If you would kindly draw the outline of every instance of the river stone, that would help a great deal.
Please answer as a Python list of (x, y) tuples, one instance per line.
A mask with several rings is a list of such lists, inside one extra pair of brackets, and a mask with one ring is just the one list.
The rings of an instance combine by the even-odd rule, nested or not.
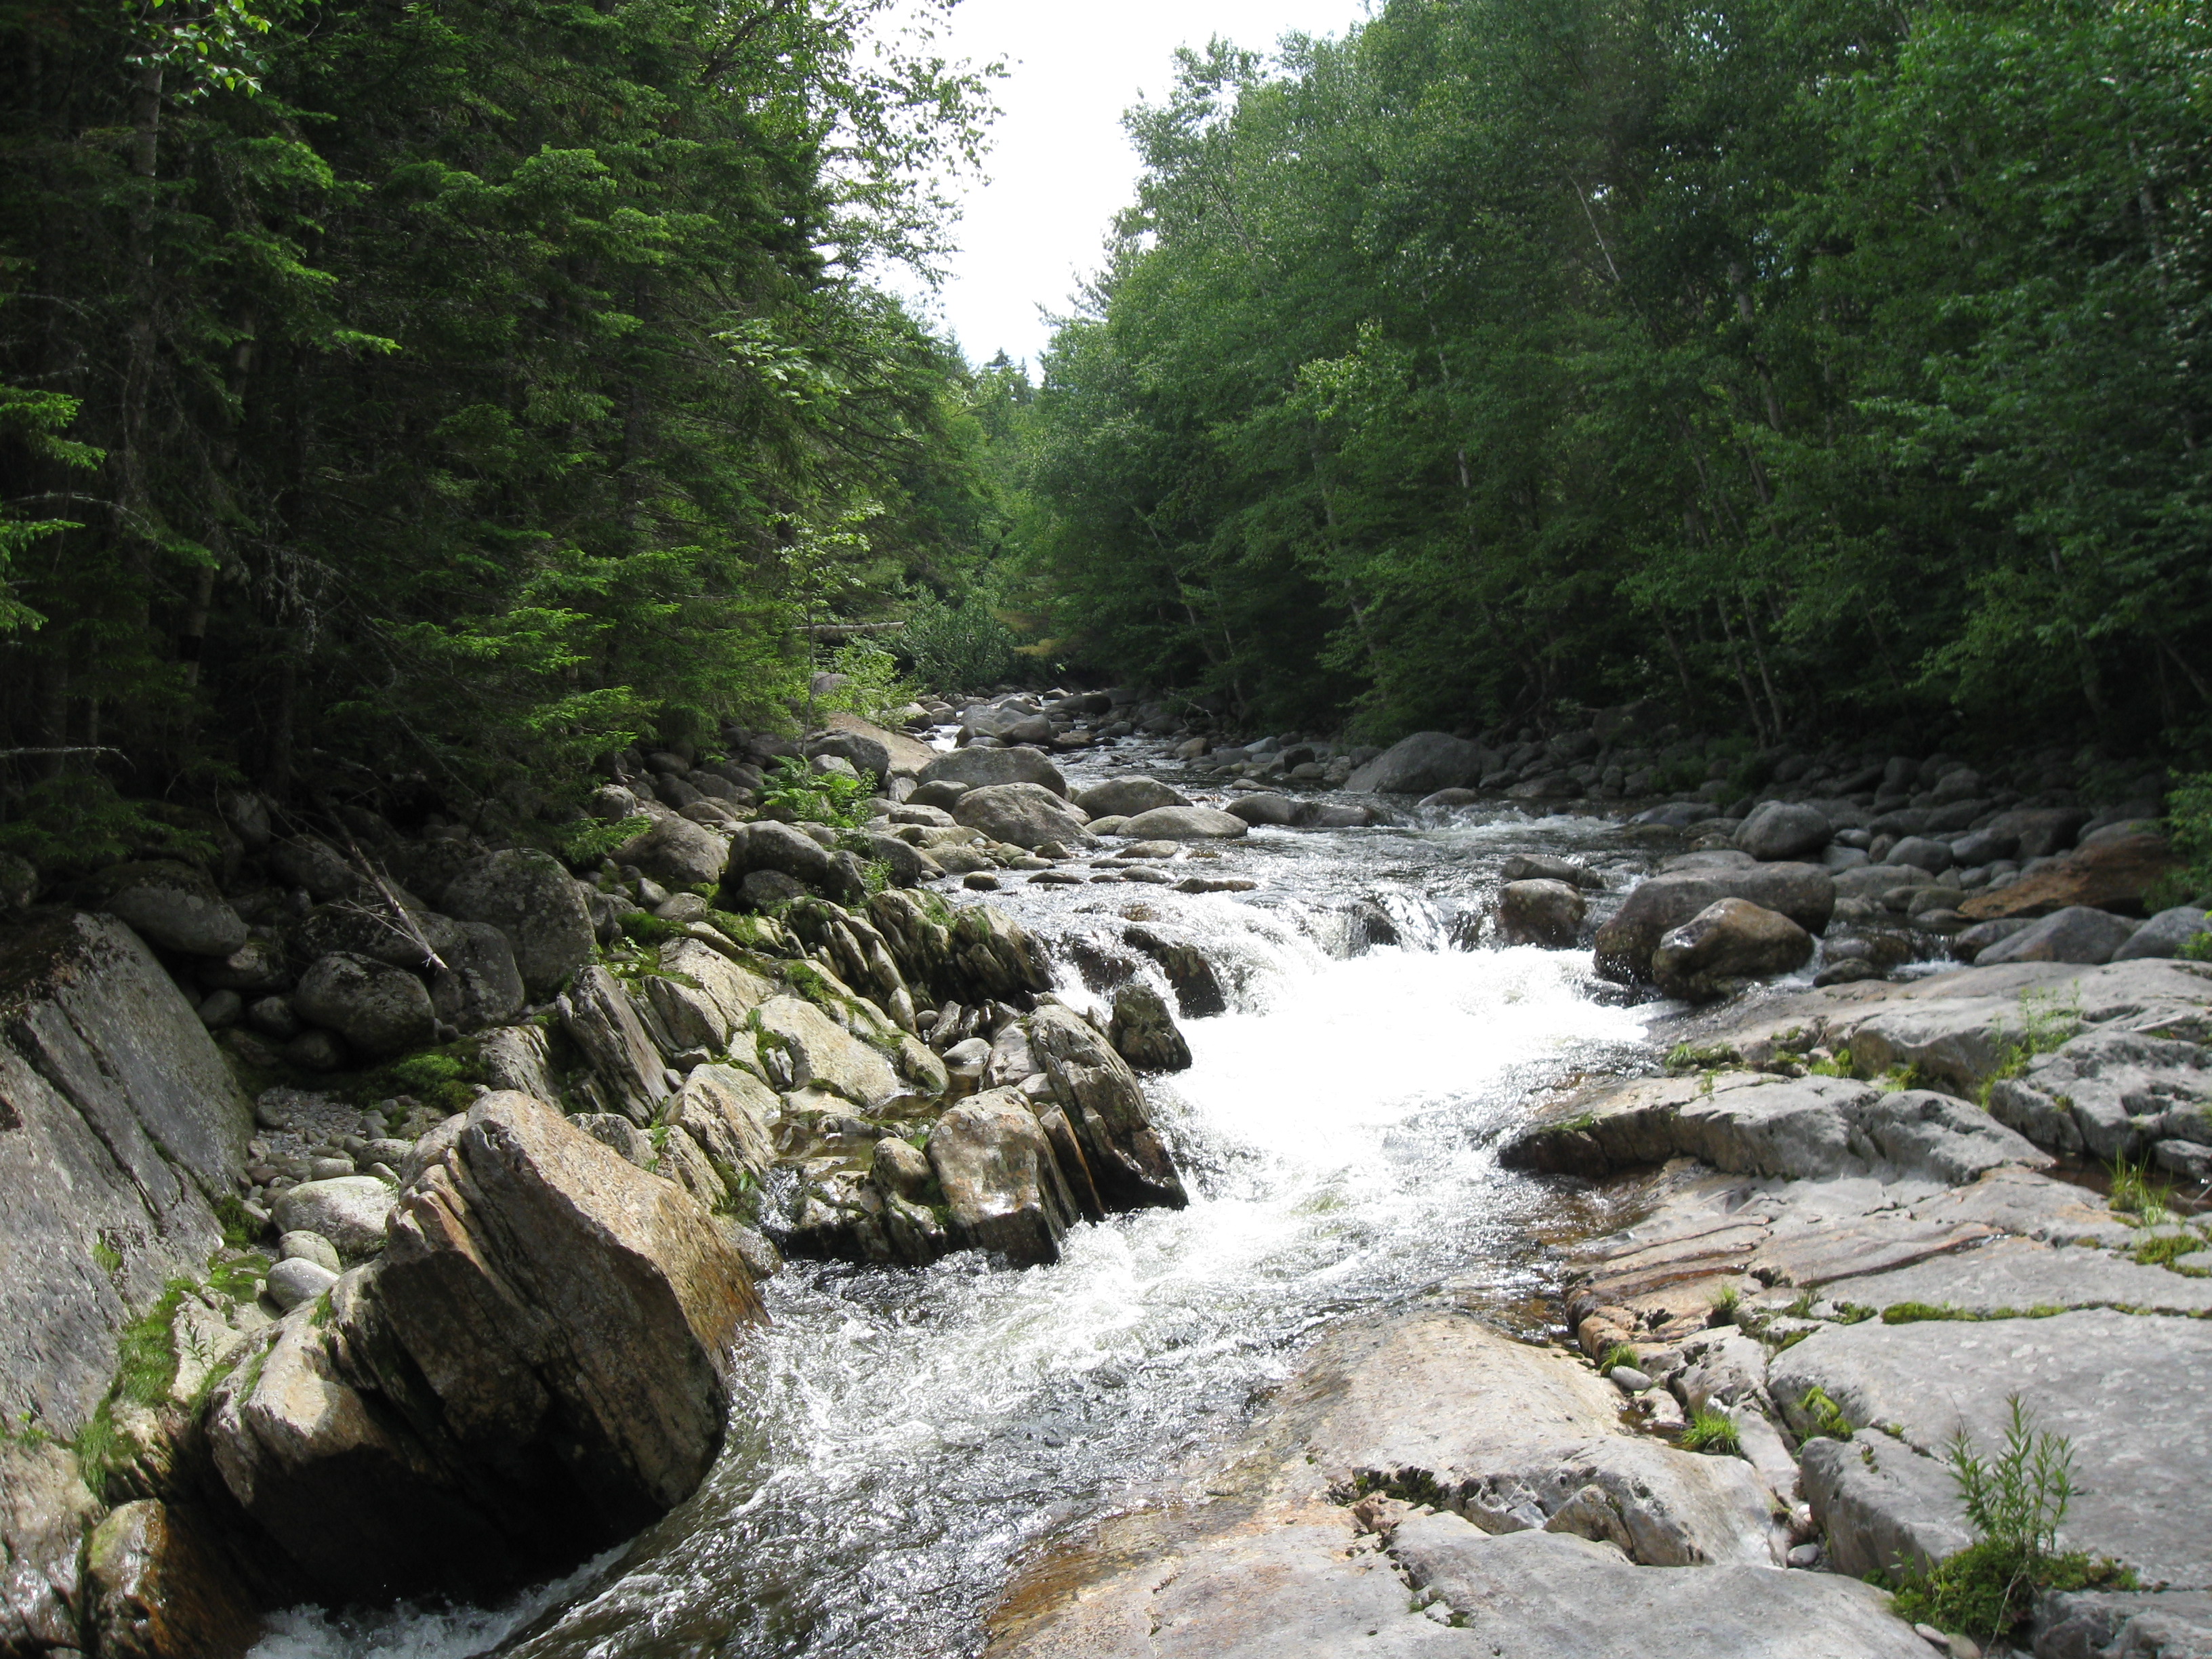
[(2068, 908), (2082, 907), (2141, 915), (2145, 895), (2172, 868), (2175, 861), (2168, 843), (2158, 835), (2129, 832), (2094, 847), (2083, 847), (2020, 878), (2003, 888), (1970, 896), (1959, 908), (1971, 920), (1982, 921), (2009, 916), (2042, 917)]
[(730, 1048), (733, 1035), (741, 1032), (751, 1011), (777, 994), (777, 987), (765, 976), (732, 960), (727, 955), (697, 939), (669, 941), (661, 950), (661, 972), (643, 980), (647, 1000), (678, 1049), (701, 1048), (718, 1054)]
[(2212, 1407), (2212, 1322), (2082, 1310), (2046, 1318), (1826, 1327), (1777, 1356), (1770, 1372), (1770, 1391), (1788, 1410), (1817, 1386), (1855, 1423), (1884, 1424), (1923, 1457), (1942, 1457), (1954, 1434), (1964, 1429), (1985, 1457), (2002, 1449), (2010, 1396), (2022, 1399), (2036, 1427), (2070, 1439), (2080, 1486), (2061, 1534), (2061, 1547), (2124, 1560), (2148, 1581), (2188, 1589), (2212, 1589), (2212, 1534), (2196, 1522), (2212, 1472), (2212, 1442), (2202, 1431)]
[(1835, 830), (1823, 812), (1809, 805), (1773, 801), (1757, 807), (1735, 837), (1739, 848), (1761, 861), (1794, 860), (1816, 854), (1832, 839)]
[(664, 1061), (625, 986), (603, 966), (593, 965), (579, 975), (556, 1004), (563, 1028), (583, 1055), (608, 1103), (639, 1126), (652, 1122), (669, 1091)]
[(2147, 921), (2112, 953), (2112, 961), (2179, 958), (2188, 955), (2191, 940), (2203, 939), (2212, 930), (2212, 917), (2204, 910), (2188, 906), (2163, 910)]
[(100, 908), (131, 926), (150, 942), (162, 948), (195, 956), (226, 958), (247, 943), (247, 925), (222, 898), (211, 880), (200, 870), (179, 862), (161, 860), (112, 866), (95, 878), (95, 886), (104, 896)]
[(1216, 809), (1203, 806), (1162, 807), (1131, 817), (1121, 833), (1136, 841), (1186, 841), (1240, 838), (1249, 834), (1249, 825), (1241, 818)]
[(343, 1269), (338, 1251), (328, 1238), (315, 1231), (301, 1230), (283, 1232), (277, 1242), (278, 1260), (303, 1259), (324, 1267), (334, 1276)]
[(2105, 911), (2071, 906), (2033, 921), (2032, 925), (1984, 949), (1976, 958), (1977, 965), (1984, 967), (2017, 962), (2052, 962), (2097, 965), (2108, 962), (2134, 936), (2139, 924)]
[(1033, 782), (981, 786), (964, 794), (951, 810), (956, 821), (994, 840), (1033, 850), (1048, 843), (1081, 841), (1089, 815), (1048, 788)]
[(301, 1183), (287, 1189), (277, 1198), (272, 1214), (281, 1233), (302, 1232), (315, 1234), (330, 1242), (343, 1257), (359, 1259), (385, 1248), (386, 1220), (394, 1202), (394, 1189), (372, 1176), (348, 1176)]
[(1115, 992), (1108, 1038), (1115, 1050), (1136, 1070), (1166, 1073), (1186, 1070), (1194, 1063), (1190, 1049), (1163, 999), (1149, 987), (1133, 983)]
[(1030, 1048), (1049, 1080), (1051, 1097), (1060, 1106), (1079, 1145), (1087, 1176), (1104, 1208), (1116, 1211), (1147, 1207), (1183, 1208), (1188, 1195), (1171, 1158), (1151, 1123), (1143, 1091), (1129, 1065), (1095, 1029), (1066, 1007), (1048, 1003), (1038, 1007), (1027, 1021)]
[(1745, 981), (1792, 972), (1810, 959), (1814, 947), (1810, 934), (1787, 917), (1740, 898), (1721, 899), (1662, 938), (1652, 957), (1652, 975), (1662, 993), (1686, 1000), (1703, 1001), (1729, 995)]
[(201, 1516), (179, 1512), (158, 1499), (141, 1498), (118, 1506), (94, 1528), (85, 1551), (85, 1629), (95, 1634), (101, 1659), (230, 1659), (255, 1644), (264, 1631), (256, 1601)]
[(304, 1019), (337, 1033), (351, 1048), (371, 1058), (387, 1058), (429, 1045), (436, 1036), (436, 1013), (428, 992), (419, 977), (407, 970), (348, 953), (331, 953), (309, 966), (292, 995), (292, 1006)]
[(955, 783), (971, 788), (1018, 783), (1038, 785), (1065, 799), (1068, 792), (1064, 776), (1042, 752), (1028, 747), (994, 750), (965, 749), (938, 757), (921, 769), (915, 799), (951, 810), (957, 802), (929, 792), (932, 783)]
[(950, 807), (973, 786), (948, 779), (941, 779), (919, 784), (908, 799), (908, 805), (949, 811)]
[(288, 930), (295, 959), (311, 960), (336, 951), (359, 956), (415, 972), (426, 967), (429, 952), (443, 957), (457, 950), (463, 941), (462, 923), (403, 900), (403, 911), (398, 915), (381, 895), (368, 902), (349, 902), (315, 906)]
[(1571, 949), (1579, 935), (1588, 905), (1580, 888), (1556, 879), (1523, 879), (1509, 882), (1500, 891), (1496, 915), (1499, 934), (1510, 944), (1538, 945), (1551, 949)]
[(1954, 957), (1962, 963), (1973, 963), (1990, 947), (2033, 925), (2025, 919), (2014, 918), (1979, 923), (1969, 927), (1952, 939), (1951, 946)]
[(278, 1261), (270, 1267), (266, 1277), (267, 1293), (279, 1308), (288, 1310), (313, 1301), (336, 1283), (339, 1273), (313, 1261), (295, 1257)]
[(1509, 884), (1528, 881), (1549, 881), (1565, 884), (1583, 890), (1601, 890), (1605, 884), (1603, 877), (1585, 866), (1561, 856), (1541, 854), (1516, 854), (1507, 858), (1500, 867), (1501, 879)]
[(1476, 787), (1486, 769), (1486, 754), (1479, 745), (1441, 732), (1425, 732), (1407, 737), (1352, 772), (1346, 786), (1352, 790), (1425, 796), (1444, 788)]
[(595, 946), (592, 920), (574, 878), (550, 854), (533, 849), (514, 848), (491, 853), (468, 866), (449, 884), (440, 899), (447, 913), (463, 921), (489, 924), (499, 929), (509, 941), (516, 967), (530, 998), (544, 999), (554, 995), (574, 971), (593, 960)]
[(1005, 1088), (981, 1093), (945, 1112), (931, 1134), (927, 1148), (928, 1159), (945, 1194), (955, 1236), (964, 1247), (1002, 1253), (1018, 1267), (1044, 1264), (1059, 1260), (1060, 1238), (1079, 1217), (1052, 1146), (1020, 1091)]
[(661, 817), (640, 836), (615, 850), (611, 855), (618, 865), (634, 866), (646, 876), (672, 890), (684, 890), (714, 884), (722, 875), (728, 860), (729, 844), (722, 836), (686, 817), (672, 813)]
[(780, 1044), (789, 1059), (794, 1088), (821, 1088), (872, 1112), (912, 1091), (900, 1081), (888, 1059), (851, 1035), (811, 1004), (787, 995), (775, 998), (761, 1006), (757, 1017), (763, 1039)]
[(1372, 808), (1357, 803), (1322, 801), (1302, 804), (1297, 822), (1303, 827), (1319, 829), (1336, 829), (1365, 827), (1379, 821)]
[(880, 740), (855, 732), (832, 732), (809, 740), (802, 750), (810, 760), (841, 759), (856, 774), (879, 781), (888, 776), (891, 764), (890, 749)]
[(1191, 805), (1191, 801), (1173, 788), (1145, 775), (1114, 778), (1081, 791), (1075, 797), (1076, 803), (1092, 817), (1118, 816), (1133, 817), (1156, 808)]
[(2014, 809), (1996, 814), (1986, 827), (1990, 831), (2017, 839), (2017, 854), (2022, 860), (2055, 855), (2073, 848), (2081, 826), (2088, 822), (2092, 815), (2086, 808), (2063, 807)]
[(1737, 898), (1783, 915), (1810, 933), (1824, 931), (1833, 911), (1838, 884), (1826, 870), (1810, 864), (1778, 862), (1729, 869), (1689, 869), (1653, 876), (1634, 889), (1616, 915), (1598, 930), (1595, 948), (1598, 971), (1607, 978), (1631, 979), (1648, 976), (1651, 957), (1664, 935), (1687, 922), (1722, 898)]
[(441, 952), (450, 971), (435, 975), (430, 990), (439, 1016), (465, 1033), (506, 1024), (519, 1016), (526, 1002), (526, 989), (516, 964), (510, 942), (501, 930), (487, 923), (463, 922), (451, 924), (459, 933), (457, 942)]
[(779, 875), (802, 886), (837, 894), (841, 880), (829, 849), (796, 827), (771, 820), (759, 820), (740, 827), (732, 836), (721, 877), (725, 890), (734, 893), (744, 890), (747, 877), (763, 872)]
[(284, 885), (306, 889), (313, 899), (320, 903), (362, 896), (373, 889), (342, 854), (316, 836), (299, 836), (273, 841), (264, 858), (271, 877)]
[(1898, 840), (1882, 861), (1887, 866), (1920, 870), (1934, 876), (1954, 867), (1957, 862), (1948, 842), (1925, 836), (1911, 836)]
[(1298, 803), (1280, 794), (1269, 792), (1259, 792), (1241, 795), (1227, 803), (1225, 811), (1249, 825), (1289, 826), (1298, 819)]

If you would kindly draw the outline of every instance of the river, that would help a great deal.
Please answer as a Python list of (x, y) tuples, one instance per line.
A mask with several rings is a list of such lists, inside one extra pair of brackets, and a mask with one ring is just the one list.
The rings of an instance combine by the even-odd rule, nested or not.
[[(742, 1354), (727, 1447), (699, 1494), (630, 1545), (506, 1608), (408, 1608), (351, 1620), (305, 1609), (285, 1616), (253, 1659), (455, 1659), (493, 1650), (520, 1659), (960, 1659), (981, 1651), (983, 1618), (1022, 1551), (1159, 1479), (1248, 1419), (1320, 1327), (1350, 1312), (1442, 1294), (1534, 1334), (1559, 1243), (1609, 1224), (1603, 1200), (1498, 1170), (1490, 1147), (1540, 1091), (1575, 1073), (1648, 1066), (1647, 1007), (1627, 1006), (1589, 975), (1588, 951), (1457, 947), (1512, 853), (1541, 849), (1627, 866), (1633, 855), (1607, 821), (1479, 808), (1370, 830), (1261, 830), (1196, 868), (1257, 881), (1253, 893), (1186, 896), (1157, 886), (1031, 887), (1016, 878), (997, 902), (1051, 944), (1066, 1000), (1097, 1006), (1072, 963), (1117, 941), (1132, 920), (1201, 945), (1230, 991), (1227, 1013), (1184, 1023), (1194, 1066), (1148, 1089), (1194, 1198), (1188, 1210), (1126, 1214), (1071, 1233), (1059, 1264), (1016, 1273), (964, 1254), (920, 1272), (796, 1262), (763, 1289), (773, 1323)], [(1201, 791), (1158, 752), (1126, 746), (1067, 766), (1072, 787), (1137, 770)]]

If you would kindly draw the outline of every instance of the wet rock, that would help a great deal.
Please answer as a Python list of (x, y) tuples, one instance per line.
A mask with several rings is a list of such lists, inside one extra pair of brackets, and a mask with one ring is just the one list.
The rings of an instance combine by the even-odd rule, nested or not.
[(1811, 959), (1814, 945), (1808, 933), (1785, 916), (1740, 898), (1721, 899), (1663, 937), (1652, 957), (1652, 975), (1662, 992), (1686, 1000), (1703, 1001), (1730, 994), (1747, 981), (1792, 972)]
[(948, 933), (948, 966), (945, 981), (933, 986), (932, 990), (971, 1001), (987, 1000), (1024, 1006), (1032, 996), (1050, 988), (1051, 980), (1040, 945), (1010, 917), (988, 905), (979, 904), (957, 910)]
[(1588, 906), (1580, 888), (1556, 879), (1521, 879), (1509, 882), (1501, 890), (1498, 902), (1497, 922), (1500, 935), (1508, 944), (1540, 945), (1550, 949), (1570, 949), (1579, 937)]
[(1301, 807), (1298, 822), (1302, 827), (1316, 829), (1336, 829), (1367, 826), (1379, 821), (1371, 809), (1358, 804), (1349, 803), (1320, 802), (1305, 804)]
[(86, 1531), (99, 1517), (102, 1505), (94, 1498), (74, 1452), (57, 1442), (0, 1438), (0, 1559), (5, 1562), (4, 1594), (0, 1594), (0, 1652), (27, 1658), (51, 1650), (74, 1648), (81, 1638), (77, 1609), (82, 1601), (81, 1564)]
[(946, 799), (928, 792), (929, 786), (939, 783), (956, 783), (972, 788), (1022, 783), (1038, 785), (1065, 799), (1068, 789), (1062, 774), (1042, 751), (1026, 748), (964, 749), (933, 759), (921, 770), (915, 800), (951, 810), (957, 804), (957, 797)]
[(1810, 805), (1771, 801), (1756, 808), (1735, 836), (1739, 848), (1761, 861), (1796, 860), (1816, 854), (1832, 839), (1835, 830), (1824, 812)]
[(1019, 782), (978, 787), (963, 794), (951, 811), (957, 822), (998, 842), (1031, 849), (1050, 843), (1081, 841), (1089, 816), (1069, 805), (1060, 794), (1040, 784)]
[(1081, 1148), (1089, 1181), (1105, 1208), (1116, 1211), (1147, 1207), (1181, 1208), (1188, 1201), (1180, 1176), (1150, 1121), (1141, 1087), (1129, 1066), (1098, 1032), (1068, 1009), (1048, 1004), (1037, 1009), (1028, 1022), (1030, 1046), (1050, 1081), (1051, 1096), (1061, 1108)]
[(1971, 920), (1978, 921), (2013, 916), (2039, 918), (2069, 908), (2087, 908), (2141, 915), (2145, 895), (2172, 868), (2175, 861), (2168, 843), (2160, 836), (2129, 831), (2097, 845), (2084, 847), (2023, 876), (2003, 888), (1972, 896), (1958, 908)]
[(489, 854), (465, 868), (447, 888), (441, 899), (447, 913), (460, 921), (492, 925), (506, 937), (528, 995), (536, 1000), (553, 996), (574, 972), (594, 960), (593, 924), (574, 881), (552, 855), (532, 849), (510, 849)]
[(1499, 870), (1502, 878), (1509, 884), (1538, 880), (1561, 883), (1586, 890), (1601, 890), (1605, 884), (1604, 877), (1580, 864), (1559, 855), (1539, 854), (1516, 854), (1506, 859)]
[[(2112, 953), (2112, 961), (2179, 958), (2190, 956), (2193, 941), (2203, 940), (2212, 931), (2212, 917), (2206, 911), (2191, 907), (2181, 907), (2161, 911), (2143, 923)], [(2194, 947), (2202, 951), (2205, 945), (2198, 945)]]
[(1740, 899), (1784, 915), (1810, 933), (1824, 932), (1833, 911), (1838, 885), (1827, 872), (1817, 866), (1784, 862), (1729, 869), (1680, 870), (1651, 877), (1633, 890), (1618, 913), (1599, 929), (1595, 946), (1598, 972), (1612, 979), (1641, 978), (1649, 975), (1651, 957), (1663, 937), (1723, 898)]
[(272, 1214), (281, 1233), (313, 1233), (330, 1242), (343, 1256), (357, 1259), (383, 1249), (386, 1220), (395, 1199), (394, 1190), (373, 1176), (342, 1176), (335, 1178), (302, 1182), (286, 1190), (277, 1200)]
[(90, 1537), (86, 1558), (87, 1624), (101, 1659), (239, 1659), (262, 1633), (252, 1595), (207, 1538), (205, 1521), (196, 1525), (159, 1500), (142, 1499), (123, 1504), (103, 1518)]
[(2080, 907), (2071, 907), (2045, 916), (1983, 950), (1976, 958), (1977, 965), (1986, 967), (2016, 962), (2051, 962), (2097, 965), (2109, 961), (2132, 937), (2139, 924), (2106, 912)]
[(1115, 816), (1133, 817), (1160, 807), (1188, 807), (1192, 803), (1177, 791), (1147, 776), (1116, 777), (1079, 792), (1074, 801), (1092, 817)]
[(1218, 810), (1200, 806), (1158, 808), (1131, 817), (1121, 833), (1136, 841), (1169, 841), (1182, 842), (1240, 838), (1248, 834), (1249, 826), (1241, 818)]
[(1268, 791), (1240, 795), (1227, 804), (1225, 811), (1249, 825), (1288, 826), (1297, 822), (1299, 815), (1298, 804), (1286, 797)]
[(1346, 787), (1357, 791), (1426, 795), (1444, 788), (1476, 787), (1487, 769), (1487, 755), (1479, 745), (1441, 732), (1419, 732), (1400, 741), (1352, 773)]
[(665, 1077), (665, 1062), (623, 983), (604, 967), (595, 965), (580, 973), (557, 1005), (563, 1028), (580, 1050), (608, 1103), (638, 1125), (651, 1123), (670, 1091)]
[(292, 996), (292, 1005), (303, 1018), (338, 1033), (349, 1047), (375, 1059), (395, 1055), (428, 1045), (435, 1037), (436, 1013), (428, 992), (419, 977), (405, 970), (348, 953), (333, 953), (319, 958), (306, 971)]
[(1186, 1070), (1194, 1063), (1188, 1045), (1159, 994), (1146, 986), (1133, 983), (1116, 991), (1108, 1037), (1114, 1049), (1136, 1070), (1168, 1073)]
[(1049, 1141), (1020, 1091), (999, 1089), (979, 1095), (946, 1111), (929, 1137), (928, 1159), (945, 1196), (955, 1235), (964, 1246), (1004, 1254), (1016, 1267), (1057, 1261), (1060, 1239), (1079, 1216)]
[(1169, 939), (1144, 927), (1130, 927), (1122, 933), (1123, 942), (1157, 962), (1176, 997), (1178, 1013), (1184, 1018), (1208, 1018), (1227, 1011), (1227, 995), (1212, 964), (1196, 946)]
[(243, 947), (248, 938), (246, 924), (223, 899), (206, 874), (191, 866), (173, 861), (150, 861), (112, 866), (94, 880), (102, 909), (125, 921), (154, 945), (189, 955), (223, 958)]

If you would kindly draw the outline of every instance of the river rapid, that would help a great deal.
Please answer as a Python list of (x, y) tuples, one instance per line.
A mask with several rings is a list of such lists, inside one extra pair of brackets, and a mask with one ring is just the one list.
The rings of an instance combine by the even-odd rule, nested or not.
[[(966, 1253), (918, 1272), (797, 1262), (762, 1288), (773, 1323), (741, 1355), (727, 1445), (702, 1490), (653, 1529), (565, 1580), (501, 1608), (402, 1608), (374, 1617), (285, 1614), (252, 1659), (453, 1659), (492, 1651), (521, 1659), (963, 1659), (981, 1650), (983, 1618), (1024, 1550), (1158, 1480), (1247, 1420), (1322, 1326), (1352, 1312), (1443, 1295), (1534, 1334), (1543, 1328), (1559, 1243), (1619, 1224), (1605, 1198), (1498, 1170), (1491, 1147), (1543, 1090), (1575, 1074), (1650, 1068), (1646, 1028), (1662, 1006), (1630, 1006), (1590, 975), (1589, 951), (1463, 947), (1512, 853), (1565, 852), (1620, 872), (1647, 866), (1608, 821), (1566, 817), (1535, 820), (1498, 805), (1417, 816), (1398, 805), (1395, 825), (1338, 830), (1262, 830), (1189, 868), (1258, 882), (1252, 893), (1184, 895), (1158, 886), (1031, 887), (1017, 875), (993, 899), (1049, 943), (1066, 1001), (1097, 1007), (1076, 964), (1112, 952), (1132, 921), (1200, 945), (1229, 990), (1227, 1013), (1183, 1023), (1195, 1065), (1147, 1088), (1194, 1198), (1188, 1210), (1127, 1214), (1071, 1232), (1058, 1265), (1014, 1272)], [(1072, 787), (1135, 771), (1207, 793), (1157, 750), (1126, 744), (1066, 766)]]

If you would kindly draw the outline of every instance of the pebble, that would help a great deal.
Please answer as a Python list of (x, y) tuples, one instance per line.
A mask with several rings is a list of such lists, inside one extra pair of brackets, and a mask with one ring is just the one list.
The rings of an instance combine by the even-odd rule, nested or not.
[(1000, 884), (996, 876), (982, 872), (972, 872), (963, 878), (963, 884), (966, 889), (981, 891), (997, 891)]
[(1147, 884), (1171, 885), (1174, 878), (1164, 872), (1146, 866), (1139, 866), (1129, 869), (1123, 873), (1122, 879), (1128, 882)]
[(296, 1231), (282, 1234), (277, 1242), (276, 1249), (279, 1260), (303, 1260), (315, 1264), (335, 1274), (342, 1271), (342, 1262), (335, 1246), (320, 1234), (307, 1231)]
[(266, 1280), (268, 1294), (279, 1306), (288, 1311), (315, 1298), (337, 1281), (338, 1274), (317, 1262), (303, 1257), (292, 1257), (280, 1261), (270, 1268)]
[(319, 1181), (333, 1179), (355, 1174), (356, 1170), (354, 1159), (345, 1157), (319, 1157), (308, 1160), (308, 1181)]
[(1653, 1379), (1644, 1372), (1632, 1367), (1622, 1365), (1613, 1368), (1608, 1374), (1611, 1381), (1626, 1394), (1639, 1394), (1653, 1387)]
[(1822, 1554), (1821, 1546), (1816, 1542), (1809, 1542), (1796, 1546), (1789, 1551), (1787, 1559), (1789, 1566), (1797, 1569), (1813, 1569), (1820, 1564)]

